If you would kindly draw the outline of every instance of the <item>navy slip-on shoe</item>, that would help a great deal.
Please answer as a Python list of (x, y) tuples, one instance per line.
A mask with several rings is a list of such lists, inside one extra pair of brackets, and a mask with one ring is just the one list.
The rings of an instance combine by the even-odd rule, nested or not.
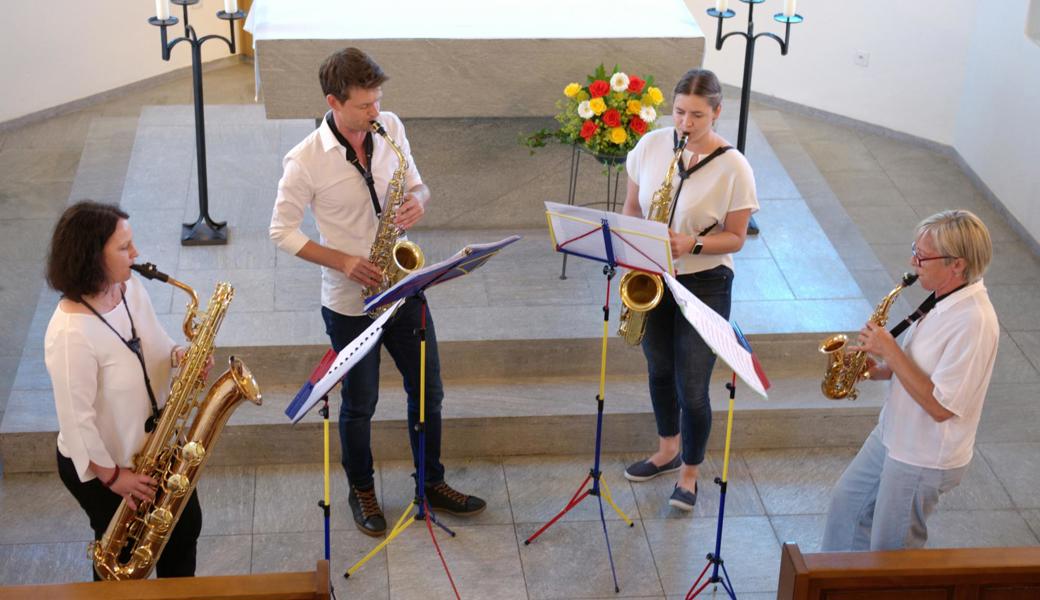
[(680, 453), (673, 460), (666, 464), (661, 466), (654, 465), (651, 461), (647, 460), (639, 461), (628, 466), (625, 470), (624, 475), (626, 479), (635, 482), (641, 482), (646, 481), (663, 474), (677, 471), (682, 466), (681, 455)]

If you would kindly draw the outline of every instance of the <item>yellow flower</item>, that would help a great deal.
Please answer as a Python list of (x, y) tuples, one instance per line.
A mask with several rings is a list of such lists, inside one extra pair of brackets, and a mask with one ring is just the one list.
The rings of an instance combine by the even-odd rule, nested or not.
[(590, 107), (593, 111), (596, 116), (600, 115), (606, 110), (606, 106), (605, 102), (602, 97), (597, 98), (590, 99)]
[(656, 87), (650, 86), (647, 91), (647, 95), (651, 101), (651, 104), (656, 106), (662, 103), (664, 99), (663, 95), (660, 89)]
[(610, 141), (615, 144), (620, 145), (626, 142), (628, 135), (623, 127), (616, 127), (609, 129), (608, 133)]
[(627, 103), (627, 112), (630, 114), (638, 115), (642, 109), (642, 103), (638, 100), (629, 100)]
[(563, 92), (566, 97), (571, 98), (575, 97), (581, 89), (580, 84), (572, 82), (565, 87)]

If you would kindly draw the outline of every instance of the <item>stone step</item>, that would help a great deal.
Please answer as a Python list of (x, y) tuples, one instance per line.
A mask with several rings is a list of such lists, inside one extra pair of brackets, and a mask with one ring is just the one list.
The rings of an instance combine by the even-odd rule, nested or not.
[[(596, 375), (540, 375), (536, 372), (505, 377), (445, 378), (446, 396), (442, 411), (445, 457), (460, 457), (592, 453), (594, 442), (599, 381)], [(738, 381), (734, 410), (733, 448), (850, 446), (860, 442), (874, 425), (882, 398), (881, 386), (864, 385), (859, 402), (833, 402), (823, 398), (819, 390), (821, 371), (792, 361), (788, 367), (779, 366), (784, 345), (777, 344), (778, 353), (765, 366), (773, 384), (768, 400), (760, 398)], [(262, 384), (263, 406), (240, 405), (221, 435), (211, 464), (247, 465), (314, 461), (322, 456), (322, 422), (315, 409), (294, 427), (282, 413), (298, 388), (297, 384)], [(605, 382), (603, 450), (610, 452), (643, 452), (656, 445), (656, 428), (646, 388), (644, 372), (613, 373)], [(54, 470), (54, 427), (34, 429), (8, 429), (0, 440), (5, 473)], [(373, 425), (373, 450), (380, 459), (408, 458), (404, 394), (397, 382), (386, 381)], [(709, 443), (712, 448), (723, 447), (730, 370), (717, 367), (712, 384), (714, 428)], [(333, 431), (331, 444), (332, 460), (339, 461), (339, 444)], [(338, 396), (334, 391), (331, 403), (333, 422), (337, 417)], [(37, 398), (37, 407), (46, 399)]]

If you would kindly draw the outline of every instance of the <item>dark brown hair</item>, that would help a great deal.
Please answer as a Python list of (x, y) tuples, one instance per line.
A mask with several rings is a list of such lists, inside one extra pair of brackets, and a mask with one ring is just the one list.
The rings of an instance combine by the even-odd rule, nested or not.
[(73, 301), (80, 301), (85, 296), (99, 292), (104, 288), (106, 281), (103, 253), (105, 245), (115, 231), (120, 219), (127, 219), (129, 215), (116, 206), (87, 200), (78, 202), (67, 208), (59, 219), (52, 236), (47, 261), (46, 280), (51, 287)]
[(721, 104), (722, 98), (721, 85), (718, 78), (712, 71), (704, 69), (691, 69), (682, 76), (674, 88), (673, 97), (677, 95), (694, 95), (705, 99), (714, 111)]
[(379, 86), (389, 79), (379, 65), (360, 49), (349, 47), (334, 53), (325, 59), (319, 68), (319, 78), (323, 93), (327, 95), (333, 95), (339, 102), (344, 102), (349, 97), (349, 88), (371, 89)]

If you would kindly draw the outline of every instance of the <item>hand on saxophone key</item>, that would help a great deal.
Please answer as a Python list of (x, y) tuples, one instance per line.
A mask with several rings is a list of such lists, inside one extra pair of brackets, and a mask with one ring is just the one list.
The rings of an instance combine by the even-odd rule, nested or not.
[(155, 497), (156, 481), (150, 477), (138, 474), (128, 469), (121, 469), (115, 482), (111, 484), (110, 489), (115, 493), (123, 497), (131, 509), (136, 510), (138, 501), (148, 500), (153, 502)]
[(348, 255), (344, 255), (344, 259), (340, 270), (350, 279), (365, 286), (374, 286), (379, 284), (382, 280), (383, 275), (380, 269), (376, 265), (365, 258), (357, 256)]
[(856, 352), (864, 351), (887, 360), (890, 357), (893, 350), (898, 350), (898, 345), (890, 333), (884, 328), (869, 320), (859, 334), (857, 341), (857, 345), (849, 347), (849, 350)]
[(424, 216), (425, 208), (413, 192), (409, 192), (404, 195), (405, 200), (399, 209), (396, 216), (395, 225), (403, 230), (408, 230), (413, 226)]

